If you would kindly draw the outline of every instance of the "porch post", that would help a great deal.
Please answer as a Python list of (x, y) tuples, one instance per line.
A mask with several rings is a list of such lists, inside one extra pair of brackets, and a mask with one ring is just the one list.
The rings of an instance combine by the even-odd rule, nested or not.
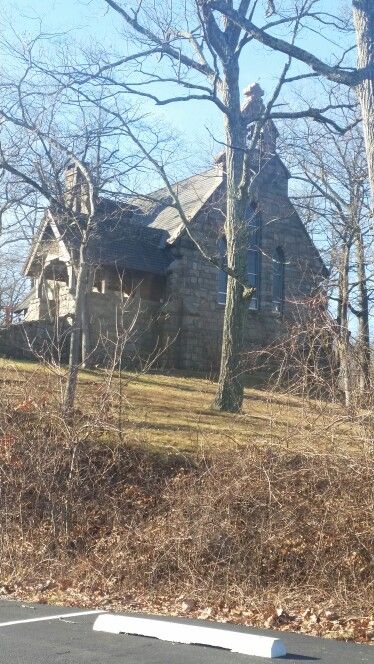
[(71, 293), (75, 295), (76, 287), (76, 274), (74, 268), (74, 266), (70, 263), (67, 264), (68, 280), (68, 287)]
[(43, 295), (43, 282), (42, 275), (39, 275), (41, 276), (35, 278), (35, 291), (38, 298), (38, 299), (42, 299)]

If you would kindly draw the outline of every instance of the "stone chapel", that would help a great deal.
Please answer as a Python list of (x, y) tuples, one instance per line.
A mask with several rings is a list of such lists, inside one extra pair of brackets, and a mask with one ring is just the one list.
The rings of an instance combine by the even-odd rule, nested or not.
[[(133, 197), (120, 204), (109, 199), (99, 199), (94, 229), (89, 244), (90, 280), (87, 307), (89, 319), (90, 346), (98, 362), (105, 362), (112, 354), (119, 338), (130, 361), (143, 361), (159, 352), (163, 365), (185, 370), (213, 370), (219, 365), (227, 279), (226, 273), (204, 258), (191, 237), (197, 238), (205, 253), (224, 265), (226, 246), (224, 231), (226, 188), (224, 155), (220, 155), (209, 170), (196, 174), (176, 184), (175, 191), (189, 221), (188, 234), (166, 190), (162, 189), (145, 196)], [(255, 154), (256, 174), (246, 221), (250, 227), (248, 246), (248, 282), (255, 287), (255, 294), (248, 306), (245, 328), (245, 350), (265, 347), (281, 336), (285, 328), (285, 322), (297, 313), (307, 311), (326, 274), (326, 267), (288, 196), (289, 173), (277, 152), (277, 129), (269, 120), (263, 128), (261, 140)], [(81, 232), (85, 222), (85, 192), (78, 168), (72, 164), (66, 171), (66, 196), (70, 196), (75, 222), (50, 207), (46, 210), (24, 270), (33, 283), (32, 290), (16, 309), (23, 319), (16, 327), (26, 329), (29, 344), (43, 337), (43, 329), (68, 331), (74, 320), (74, 298)], [(256, 84), (247, 88), (243, 114), (250, 121), (262, 107), (262, 89)]]

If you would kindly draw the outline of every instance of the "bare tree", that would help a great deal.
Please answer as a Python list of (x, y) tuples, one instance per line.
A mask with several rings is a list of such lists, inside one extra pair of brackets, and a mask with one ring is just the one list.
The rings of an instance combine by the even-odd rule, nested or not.
[(365, 235), (361, 228), (358, 228), (355, 237), (356, 267), (357, 265), (357, 288), (358, 292), (357, 299), (357, 307), (350, 305), (352, 310), (358, 318), (358, 352), (360, 372), (360, 380), (359, 387), (361, 396), (366, 396), (370, 393), (371, 387), (372, 364), (371, 355), (371, 344), (369, 320), (369, 305), (371, 300), (372, 288), (369, 289), (367, 269)]
[(357, 72), (360, 80), (356, 88), (360, 103), (365, 139), (366, 153), (373, 206), (374, 209), (374, 6), (371, 0), (352, 0), (353, 17), (356, 33), (357, 53), (358, 57), (357, 62), (358, 67)]
[[(156, 10), (152, 2), (142, 2), (128, 10), (122, 1), (104, 0), (122, 20), (128, 36), (137, 46), (115, 57), (105, 52), (90, 53), (86, 67), (71, 66), (52, 71), (49, 62), (38, 66), (39, 73), (57, 80), (60, 91), (69, 90), (80, 103), (94, 103), (120, 127), (149, 161), (164, 181), (186, 229), (189, 221), (171, 184), (165, 168), (129, 127), (128, 116), (120, 107), (132, 92), (161, 105), (192, 100), (210, 101), (222, 112), (225, 126), (225, 173), (227, 196), (225, 223), (225, 234), (227, 242), (227, 272), (229, 276), (225, 308), (220, 375), (215, 405), (221, 410), (236, 411), (241, 408), (243, 397), (243, 371), (241, 365), (244, 315), (254, 291), (247, 279), (248, 216), (253, 199), (252, 186), (261, 168), (262, 140), (270, 119), (289, 116), (289, 112), (281, 112), (276, 109), (276, 104), (284, 84), (289, 82), (289, 72), (292, 65), (292, 54), (288, 54), (266, 107), (251, 88), (248, 95), (254, 103), (241, 106), (239, 83), (241, 57), (250, 41), (247, 27), (234, 22), (231, 16), (222, 18), (213, 2), (196, 2), (187, 8), (175, 7), (166, 2)], [(310, 117), (342, 131), (334, 119), (335, 104), (328, 101), (323, 108), (307, 108), (292, 115), (296, 117)], [(299, 30), (309, 12), (311, 3), (306, 0), (296, 7), (295, 16), (280, 20), (280, 25), (292, 23), (291, 45), (295, 45)], [(253, 18), (257, 3), (246, 0), (239, 5), (240, 16)], [(177, 94), (165, 97), (154, 93), (153, 83), (162, 91), (162, 83), (174, 84)], [(157, 69), (149, 71), (150, 58), (156, 58), (159, 62)], [(105, 97), (96, 94), (98, 85), (105, 86)], [(94, 182), (86, 185), (94, 192)], [(129, 80), (129, 70), (135, 78)]]
[[(280, 52), (304, 64), (312, 70), (311, 77), (322, 77), (334, 83), (352, 88), (356, 91), (359, 99), (364, 130), (366, 154), (372, 202), (374, 208), (374, 6), (371, 0), (352, 0), (353, 23), (356, 31), (356, 42), (358, 57), (356, 68), (344, 65), (345, 56), (351, 51), (350, 47), (332, 64), (328, 64), (313, 53), (302, 48), (293, 41), (287, 41), (273, 34), (281, 24), (292, 25), (293, 21), (300, 20), (301, 11), (304, 23), (309, 20), (313, 23), (318, 22), (321, 28), (327, 25), (338, 32), (347, 29), (347, 23), (334, 14), (318, 11), (321, 0), (310, 0), (295, 4), (293, 12), (287, 12), (280, 1), (268, 2), (268, 13), (272, 18), (260, 27), (254, 19), (254, 10), (256, 3), (251, 3), (251, 7), (245, 7), (242, 2), (238, 9), (233, 8), (232, 3), (222, 0), (201, 0), (201, 4), (209, 7), (212, 12), (217, 11), (236, 26), (245, 31), (248, 40), (254, 39), (273, 50)], [(311, 117), (315, 111), (315, 120), (320, 119), (321, 109), (311, 109)], [(299, 74), (288, 81), (300, 79)]]
[(26, 293), (27, 281), (22, 273), (22, 265), (25, 253), (31, 245), (39, 219), (41, 209), (38, 201), (38, 197), (31, 188), (20, 179), (11, 175), (3, 169), (0, 173), (0, 314), (3, 324), (9, 324), (13, 319), (13, 312)]
[[(295, 203), (311, 232), (319, 235), (319, 244), (323, 249), (326, 261), (330, 266), (329, 294), (332, 305), (331, 310), (336, 316), (337, 344), (346, 404), (351, 406), (353, 386), (353, 340), (355, 329), (350, 314), (354, 314), (358, 322), (356, 350), (361, 398), (367, 397), (370, 390), (371, 359), (370, 352), (369, 307), (372, 288), (372, 271), (366, 268), (372, 259), (373, 236), (371, 222), (370, 197), (363, 137), (360, 125), (356, 125), (341, 138), (322, 127), (318, 132), (307, 121), (302, 125), (290, 125), (290, 143), (289, 147), (290, 161), (295, 173)], [(354, 125), (353, 118), (345, 116), (344, 122)]]
[[(88, 361), (90, 350), (87, 302), (91, 276), (90, 263), (88, 255), (97, 220), (97, 206), (99, 198), (110, 188), (115, 188), (137, 161), (137, 156), (129, 150), (126, 161), (118, 158), (118, 132), (111, 119), (106, 117), (69, 95), (55, 85), (52, 77), (48, 78), (39, 72), (37, 59), (33, 55), (34, 41), (31, 45), (23, 44), (17, 54), (19, 63), (23, 64), (23, 70), (16, 79), (6, 71), (0, 105), (1, 134), (0, 141), (0, 171), (6, 174), (11, 187), (15, 190), (19, 186), (19, 204), (26, 210), (31, 209), (35, 202), (35, 195), (39, 195), (41, 205), (49, 204), (53, 212), (61, 217), (79, 239), (78, 255), (74, 255), (75, 287), (74, 291), (75, 311), (71, 332), (69, 369), (64, 400), (64, 411), (71, 414), (74, 404), (78, 373), (82, 356), (83, 365)], [(66, 190), (65, 174), (69, 165), (73, 165), (73, 180)], [(16, 216), (12, 223), (17, 225)]]
[[(219, 382), (215, 403), (217, 409), (236, 412), (241, 408), (243, 399), (243, 372), (241, 364), (245, 315), (253, 290), (247, 279), (248, 215), (253, 196), (250, 190), (262, 165), (258, 148), (291, 64), (291, 58), (285, 62), (267, 106), (263, 104), (253, 87), (248, 92), (254, 103), (241, 106), (239, 81), (241, 54), (249, 41), (241, 28), (226, 20), (217, 20), (209, 2), (195, 2), (185, 8), (175, 7), (166, 2), (155, 8), (152, 2), (136, 3), (133, 9), (115, 0), (105, 0), (106, 4), (122, 19), (127, 38), (136, 44), (134, 53), (126, 54), (99, 53), (91, 57), (89, 66), (83, 71), (73, 66), (66, 72), (65, 84), (74, 86), (91, 99), (94, 94), (90, 85), (99, 82), (112, 90), (112, 107), (117, 105), (113, 100), (131, 93), (152, 100), (158, 105), (187, 102), (191, 100), (210, 101), (221, 111), (224, 121), (225, 174), (227, 197), (224, 233), (227, 241), (227, 264), (228, 282), (225, 309)], [(174, 204), (187, 230), (189, 220), (183, 210), (162, 164), (158, 166), (153, 158), (153, 164), (168, 188)], [(175, 86), (175, 95), (162, 96), (162, 83)], [(252, 0), (245, 0), (241, 5), (241, 11), (246, 15)], [(293, 29), (295, 39), (301, 23), (296, 19)], [(160, 64), (153, 68), (152, 59), (157, 58)], [(159, 95), (154, 92), (153, 83), (158, 85)], [(126, 73), (129, 66), (133, 79)]]

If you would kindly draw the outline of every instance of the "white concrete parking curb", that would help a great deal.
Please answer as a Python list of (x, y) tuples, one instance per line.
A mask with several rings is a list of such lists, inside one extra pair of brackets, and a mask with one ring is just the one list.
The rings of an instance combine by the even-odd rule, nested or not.
[(280, 639), (206, 626), (200, 626), (184, 623), (148, 618), (142, 618), (108, 614), (102, 614), (95, 621), (93, 630), (119, 634), (123, 633), (132, 635), (152, 637), (171, 642), (178, 643), (213, 646), (227, 649), (237, 653), (266, 658), (280, 657), (287, 654), (284, 644)]

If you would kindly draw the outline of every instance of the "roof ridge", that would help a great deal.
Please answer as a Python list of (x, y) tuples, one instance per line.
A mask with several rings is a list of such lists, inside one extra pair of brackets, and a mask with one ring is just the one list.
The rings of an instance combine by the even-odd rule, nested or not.
[[(191, 175), (187, 177), (170, 184), (172, 188), (175, 186), (186, 183), (194, 178), (206, 175), (207, 174), (212, 171), (216, 171), (218, 177), (220, 169), (217, 165), (212, 165), (210, 168)], [(149, 195), (153, 194), (157, 194), (165, 190), (168, 191), (168, 187), (166, 185), (158, 189), (148, 192), (148, 194), (138, 194), (134, 195), (134, 198), (143, 198), (146, 200)]]

